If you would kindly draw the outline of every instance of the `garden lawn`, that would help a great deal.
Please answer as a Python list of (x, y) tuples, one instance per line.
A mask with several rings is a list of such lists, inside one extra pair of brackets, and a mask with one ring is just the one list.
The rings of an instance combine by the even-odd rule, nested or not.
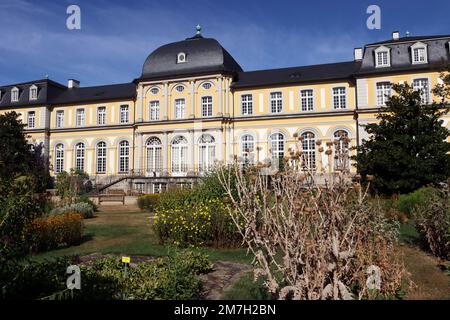
[[(94, 253), (131, 255), (146, 256), (164, 256), (170, 254), (174, 249), (164, 245), (159, 245), (157, 237), (152, 230), (152, 216), (147, 212), (135, 211), (137, 212), (124, 212), (113, 210), (110, 210), (97, 213), (94, 218), (84, 220), (85, 224), (84, 237), (82, 243), (79, 245), (47, 252), (34, 256), (33, 260), (40, 260), (69, 255), (77, 255), (82, 256)], [(218, 260), (245, 263), (251, 263), (251, 258), (246, 253), (246, 249), (223, 249), (201, 248), (198, 251), (205, 252), (213, 262)]]

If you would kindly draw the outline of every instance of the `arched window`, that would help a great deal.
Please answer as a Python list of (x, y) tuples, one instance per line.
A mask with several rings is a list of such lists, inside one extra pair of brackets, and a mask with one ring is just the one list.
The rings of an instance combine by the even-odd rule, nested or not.
[(349, 161), (349, 144), (348, 139), (349, 133), (345, 130), (336, 130), (333, 135), (333, 140), (335, 141), (334, 146), (334, 170), (344, 170), (348, 169)]
[(107, 147), (105, 142), (99, 142), (96, 147), (97, 170), (97, 173), (102, 174), (106, 173), (107, 150)]
[(302, 165), (304, 170), (315, 170), (316, 168), (316, 146), (315, 142), (316, 142), (314, 133), (310, 132), (306, 132), (302, 134), (302, 146), (304, 155), (303, 156), (302, 161), (303, 159), (303, 163)]
[(211, 135), (205, 134), (206, 135), (202, 135), (199, 141), (199, 171), (202, 172), (208, 171), (213, 167), (215, 159), (215, 139)]
[(129, 170), (129, 156), (130, 150), (128, 141), (121, 141), (119, 145), (119, 172), (122, 173), (127, 173)]
[(55, 171), (56, 173), (60, 173), (64, 171), (64, 145), (62, 144), (57, 144), (55, 148)]
[(284, 136), (282, 133), (275, 133), (270, 136), (271, 148), (271, 153), (272, 159), (279, 159), (284, 157), (284, 147), (285, 143)]
[(253, 156), (255, 149), (255, 144), (254, 137), (251, 135), (246, 135), (242, 136), (241, 141), (241, 147), (242, 155), (244, 159), (244, 162), (253, 162)]
[(183, 173), (187, 172), (187, 153), (188, 149), (187, 145), (187, 141), (184, 137), (180, 136), (177, 136), (172, 142), (172, 172), (175, 173)]
[(85, 147), (84, 143), (78, 143), (75, 148), (75, 169), (84, 172), (85, 166)]
[(147, 153), (147, 172), (161, 172), (162, 166), (162, 147), (161, 142), (157, 137), (153, 137), (148, 140), (146, 145)]

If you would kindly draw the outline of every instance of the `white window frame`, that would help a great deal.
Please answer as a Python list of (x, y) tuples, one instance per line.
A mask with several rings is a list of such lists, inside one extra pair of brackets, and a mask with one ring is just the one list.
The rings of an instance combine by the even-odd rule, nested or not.
[(65, 115), (65, 111), (63, 110), (57, 110), (55, 114), (55, 127), (58, 128), (64, 128)]
[(146, 155), (147, 163), (146, 167), (147, 173), (160, 173), (162, 170), (162, 144), (160, 139), (156, 137), (151, 137), (147, 140), (146, 147)]
[(256, 140), (254, 135), (248, 133), (243, 135), (242, 135), (240, 139), (240, 150), (242, 157), (245, 161), (243, 162), (254, 163), (254, 157), (256, 150)]
[[(187, 173), (188, 169), (187, 161), (188, 153), (188, 142), (185, 137), (181, 136), (177, 136), (172, 140), (171, 147), (171, 168), (172, 174), (177, 175), (181, 175)], [(193, 147), (195, 146), (190, 146)]]
[(181, 93), (185, 91), (185, 86), (181, 84), (179, 84), (175, 86), (175, 90), (179, 93)]
[(187, 61), (187, 57), (186, 53), (182, 52), (181, 52), (177, 54), (177, 64), (186, 63)]
[(183, 119), (185, 118), (186, 110), (186, 99), (182, 98), (179, 98), (174, 100), (174, 118), (177, 119)]
[(213, 115), (213, 97), (211, 96), (205, 96), (201, 97), (201, 107), (202, 117), (212, 117)]
[(302, 166), (303, 170), (310, 170), (314, 171), (317, 169), (317, 165), (316, 142), (316, 135), (314, 132), (310, 131), (306, 131), (301, 134), (302, 140), (302, 150), (304, 155), (305, 153), (306, 157), (306, 162), (307, 163), (303, 162), (304, 158), (302, 158)]
[(269, 98), (270, 112), (274, 114), (283, 112), (283, 93), (280, 91), (275, 91), (270, 93)]
[[(309, 112), (314, 111), (315, 107), (314, 90), (312, 89), (303, 89), (299, 91), (300, 99), (300, 111), (303, 112)], [(308, 95), (304, 96), (304, 94), (309, 93), (312, 95)]]
[(32, 129), (36, 128), (36, 111), (28, 111), (27, 114), (27, 129)]
[[(418, 42), (411, 46), (411, 60), (413, 65), (418, 64), (427, 64), (428, 62), (428, 58), (427, 45), (421, 42)], [(421, 49), (422, 51), (423, 49), (423, 56), (418, 55), (419, 60), (416, 60), (416, 49), (419, 53)], [(420, 59), (422, 56), (423, 60)]]
[[(333, 135), (332, 140), (337, 142), (341, 150), (345, 148), (347, 150), (342, 153), (349, 155), (350, 152), (349, 152), (351, 145), (342, 140), (342, 136), (343, 137), (349, 138), (350, 136), (349, 131), (345, 129), (339, 129), (334, 131)], [(335, 145), (333, 150), (334, 156), (334, 161), (333, 165), (335, 170), (339, 169), (339, 168), (348, 170), (350, 167), (350, 159), (348, 158), (345, 163), (339, 163), (341, 159), (336, 159), (337, 154), (336, 149), (336, 145)]]
[(13, 89), (12, 87), (11, 94), (11, 102), (18, 102), (20, 97), (20, 92), (19, 88), (15, 87)]
[(55, 146), (55, 173), (62, 173), (64, 170), (64, 163), (65, 149), (63, 144), (61, 143), (60, 143)]
[(153, 95), (157, 95), (160, 91), (161, 90), (157, 87), (154, 87), (150, 88), (150, 93)]
[(76, 127), (82, 127), (86, 126), (86, 113), (84, 108), (78, 108), (80, 109), (76, 109)]
[(129, 105), (125, 104), (124, 105), (120, 105), (119, 110), (119, 118), (120, 124), (126, 124), (130, 123), (130, 109)]
[(253, 113), (253, 95), (251, 94), (242, 94), (241, 97), (241, 114), (244, 115), (252, 115)]
[(105, 141), (101, 141), (96, 144), (96, 173), (99, 174), (106, 174), (107, 168), (107, 145)]
[[(426, 77), (422, 78), (417, 78), (413, 79), (413, 85), (412, 85), (414, 90), (422, 90), (422, 94), (421, 95), (422, 99), (422, 103), (427, 104), (429, 104), (431, 101), (431, 94), (430, 83), (430, 79)], [(426, 81), (426, 86), (423, 85), (423, 81)], [(416, 84), (420, 81), (421, 81), (420, 85), (418, 85)]]
[(129, 172), (130, 168), (130, 144), (127, 140), (123, 140), (119, 142), (118, 151), (118, 172), (122, 174), (127, 173)]
[(155, 121), (160, 120), (160, 101), (158, 100), (151, 100), (149, 104), (149, 117), (151, 121)]
[[(375, 64), (376, 68), (380, 68), (389, 67), (391, 66), (391, 59), (390, 48), (383, 46), (376, 48), (375, 51)], [(385, 64), (384, 61), (380, 61), (383, 63), (380, 63), (379, 56), (380, 53), (386, 53), (386, 60)]]
[(282, 162), (285, 154), (285, 148), (286, 142), (285, 135), (281, 132), (276, 132), (271, 134), (269, 138), (270, 144), (270, 155), (273, 162), (275, 162), (276, 167), (280, 167), (280, 162)]
[[(343, 110), (348, 109), (348, 104), (347, 87), (343, 86), (336, 86), (331, 89), (332, 102), (333, 110)], [(336, 90), (340, 90), (343, 89), (345, 93), (340, 92), (336, 92)]]
[(199, 162), (198, 168), (200, 172), (206, 172), (210, 171), (213, 167), (215, 162), (216, 156), (216, 143), (215, 139), (212, 135), (208, 134), (203, 134), (199, 140), (199, 148), (198, 150), (199, 154), (198, 158)]
[(75, 169), (78, 170), (79, 170), (84, 172), (85, 168), (85, 163), (86, 147), (84, 143), (82, 142), (80, 142), (75, 145)]
[(38, 87), (36, 85), (32, 85), (29, 90), (30, 90), (29, 93), (29, 99), (32, 100), (37, 100), (38, 96)]
[(106, 110), (106, 106), (101, 106), (97, 107), (97, 124), (100, 125), (106, 125), (107, 114)]
[[(392, 83), (389, 81), (379, 81), (375, 83), (375, 89), (376, 103), (377, 107), (382, 107), (386, 106), (386, 102), (392, 95)], [(381, 85), (385, 85), (388, 84), (388, 88), (384, 87), (381, 87)]]

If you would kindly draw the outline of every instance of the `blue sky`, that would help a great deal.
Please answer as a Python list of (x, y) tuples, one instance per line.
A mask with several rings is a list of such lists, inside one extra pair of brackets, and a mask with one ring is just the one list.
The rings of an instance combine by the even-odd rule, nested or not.
[[(68, 78), (77, 78), (85, 86), (128, 82), (140, 76), (142, 65), (149, 53), (162, 44), (181, 40), (194, 34), (195, 25), (202, 24), (204, 36), (216, 38), (235, 58), (245, 71), (352, 60), (354, 48), (368, 43), (390, 38), (392, 31), (399, 30), (403, 36), (407, 30), (413, 35), (427, 35), (450, 34), (448, 15), (450, 11), (450, 1), (413, 1), (409, 0), (383, 1), (327, 1), (321, 0), (307, 1), (293, 0), (261, 1), (245, 0), (211, 1), (201, 0), (179, 1), (57, 0), (0, 0), (0, 85), (42, 79), (47, 73), (51, 79), (65, 84)], [(82, 13), (82, 30), (71, 31), (66, 28), (66, 7), (71, 4), (80, 5)], [(368, 30), (366, 26), (366, 8), (372, 4), (380, 5), (382, 12), (382, 30)]]

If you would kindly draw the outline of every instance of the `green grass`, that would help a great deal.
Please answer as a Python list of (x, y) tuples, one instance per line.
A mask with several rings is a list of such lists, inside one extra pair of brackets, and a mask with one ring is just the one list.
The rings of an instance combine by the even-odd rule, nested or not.
[(254, 283), (253, 273), (249, 272), (235, 283), (231, 288), (224, 292), (222, 299), (227, 300), (269, 300), (270, 296), (266, 289), (263, 286), (263, 280), (261, 279)]
[(400, 225), (400, 242), (403, 243), (408, 244), (421, 245), (420, 244), (422, 240), (420, 235), (415, 226), (413, 222), (409, 221)]
[[(51, 259), (56, 257), (77, 255), (81, 256), (93, 253), (134, 255), (151, 256), (165, 256), (170, 254), (175, 251), (168, 246), (159, 244), (157, 237), (154, 233), (152, 227), (152, 220), (150, 214), (146, 212), (102, 212), (97, 214), (94, 218), (85, 220), (85, 226), (84, 239), (80, 245), (70, 247), (46, 252), (32, 257), (33, 260), (41, 261), (45, 259)], [(199, 248), (198, 250), (209, 255), (210, 259), (213, 261), (221, 260), (249, 264), (252, 258), (246, 255), (246, 250), (242, 249), (227, 249)]]

